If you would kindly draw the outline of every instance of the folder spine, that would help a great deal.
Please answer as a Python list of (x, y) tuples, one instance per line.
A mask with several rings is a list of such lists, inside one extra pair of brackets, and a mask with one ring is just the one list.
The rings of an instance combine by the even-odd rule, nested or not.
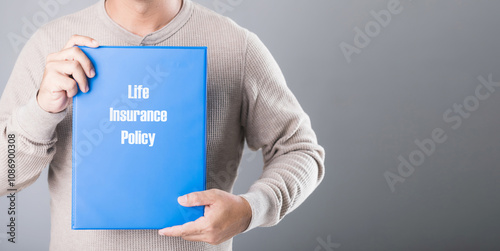
[[(205, 140), (203, 144), (203, 148), (205, 151), (203, 155), (203, 162), (206, 163), (207, 153), (207, 125), (208, 121), (207, 120), (207, 107), (205, 104), (203, 114), (204, 112), (204, 125), (203, 132), (205, 136)], [(206, 81), (208, 80), (207, 65), (207, 59), (208, 61), (207, 52), (207, 47), (199, 47), (204, 50), (205, 65), (204, 69), (204, 73)], [(205, 81), (204, 90), (205, 97), (204, 103), (206, 104), (208, 99), (207, 98), (207, 84)], [(207, 171), (207, 165), (205, 165), (204, 173), (203, 176), (206, 177)], [(206, 180), (205, 178), (203, 186), (205, 190), (207, 189), (206, 184)]]
[[(71, 228), (74, 229), (76, 224), (75, 219), (76, 221), (76, 200), (75, 195), (76, 197), (76, 169), (74, 168), (76, 165), (76, 155), (77, 157), (76, 151), (77, 147), (76, 146), (76, 142), (78, 142), (76, 138), (78, 134), (76, 132), (77, 128), (74, 125), (72, 128), (72, 138), (73, 136), (72, 143), (72, 215)], [(78, 101), (77, 99), (73, 99), (73, 105), (72, 109), (73, 109), (72, 121), (73, 125), (77, 124), (77, 113), (75, 113), (75, 112), (77, 108)]]

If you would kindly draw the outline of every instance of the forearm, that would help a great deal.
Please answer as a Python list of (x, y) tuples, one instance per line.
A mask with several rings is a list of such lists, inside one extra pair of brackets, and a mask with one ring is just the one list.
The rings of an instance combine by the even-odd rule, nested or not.
[(308, 149), (298, 149), (275, 158), (265, 166), (261, 178), (254, 183), (246, 194), (240, 195), (248, 201), (252, 209), (252, 220), (247, 230), (260, 226), (271, 226), (277, 224), (282, 218), (300, 205), (314, 190), (319, 184), (324, 176), (324, 150), (318, 145), (310, 145)]
[[(7, 194), (7, 189), (14, 189), (20, 190), (32, 184), (39, 176), (42, 171), (51, 161), (55, 152), (55, 145), (57, 138), (55, 131), (56, 126), (64, 117), (66, 113), (52, 114), (43, 111), (36, 102), (36, 98), (32, 97), (25, 105), (13, 109), (12, 113), (2, 115), (0, 122), (0, 127), (1, 131), (0, 138), (0, 196)], [(5, 93), (5, 96), (10, 93)]]

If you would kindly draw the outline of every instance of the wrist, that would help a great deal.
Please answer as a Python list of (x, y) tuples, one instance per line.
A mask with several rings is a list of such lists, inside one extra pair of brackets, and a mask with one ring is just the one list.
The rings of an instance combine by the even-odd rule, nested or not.
[[(40, 94), (40, 89), (39, 89), (36, 94), (36, 102), (40, 109), (48, 113), (52, 114), (56, 114), (64, 112), (66, 109), (68, 104), (67, 103), (64, 107), (60, 107), (56, 108), (54, 107), (48, 108), (47, 105), (50, 102), (46, 102), (46, 94), (43, 94), (42, 92), (42, 98)], [(71, 101), (69, 100), (71, 99), (67, 99), (67, 102)], [(49, 105), (48, 105), (49, 107), (51, 106)]]
[(242, 227), (243, 227), (240, 233), (245, 231), (249, 226), (251, 222), (252, 216), (252, 210), (250, 204), (244, 197), (240, 196), (237, 196), (240, 198), (243, 210), (243, 220)]
[(14, 121), (25, 134), (25, 136), (29, 138), (34, 141), (40, 142), (44, 142), (52, 140), (56, 137), (54, 133), (57, 126), (66, 116), (67, 113), (66, 110), (56, 114), (47, 112), (38, 104), (36, 96), (32, 96), (27, 103), (23, 106), (19, 108), (14, 117)]

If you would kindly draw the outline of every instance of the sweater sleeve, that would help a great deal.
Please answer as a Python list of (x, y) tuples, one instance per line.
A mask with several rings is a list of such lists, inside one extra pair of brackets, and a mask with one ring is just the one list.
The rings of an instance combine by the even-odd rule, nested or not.
[(271, 226), (276, 224), (287, 214), (296, 208), (309, 196), (322, 180), (324, 176), (324, 149), (318, 144), (308, 116), (303, 110), (297, 100), (288, 88), (284, 77), (278, 65), (268, 50), (255, 34), (249, 33), (247, 44), (246, 61), (242, 89), (243, 98), (241, 123), (244, 129), (247, 143), (251, 150), (262, 149), (264, 161), (263, 173), (259, 179), (252, 185), (247, 193), (242, 195), (249, 203), (252, 209), (252, 218), (247, 231), (260, 226)]
[[(40, 108), (36, 99), (36, 94), (43, 77), (46, 54), (41, 48), (45, 41), (39, 29), (25, 45), (18, 58), (0, 100), (0, 196), (7, 194), (7, 189), (15, 189), (20, 190), (32, 184), (52, 159), (55, 152), (55, 144), (57, 140), (55, 129), (57, 125), (66, 115), (66, 110), (56, 114), (49, 113)], [(8, 179), (8, 174), (14, 172), (15, 180), (12, 185)], [(9, 155), (9, 151), (14, 154)]]

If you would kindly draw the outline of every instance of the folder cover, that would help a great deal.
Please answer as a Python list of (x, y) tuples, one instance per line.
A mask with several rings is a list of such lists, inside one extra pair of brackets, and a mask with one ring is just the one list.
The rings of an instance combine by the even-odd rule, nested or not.
[(103, 46), (96, 48), (80, 47), (95, 66), (96, 76), (89, 80), (89, 93), (79, 92), (73, 99), (72, 178), (72, 229), (158, 229), (183, 224), (203, 216), (204, 207), (184, 207), (178, 204), (177, 197), (193, 192), (205, 190), (206, 176), (206, 47), (126, 47)]

